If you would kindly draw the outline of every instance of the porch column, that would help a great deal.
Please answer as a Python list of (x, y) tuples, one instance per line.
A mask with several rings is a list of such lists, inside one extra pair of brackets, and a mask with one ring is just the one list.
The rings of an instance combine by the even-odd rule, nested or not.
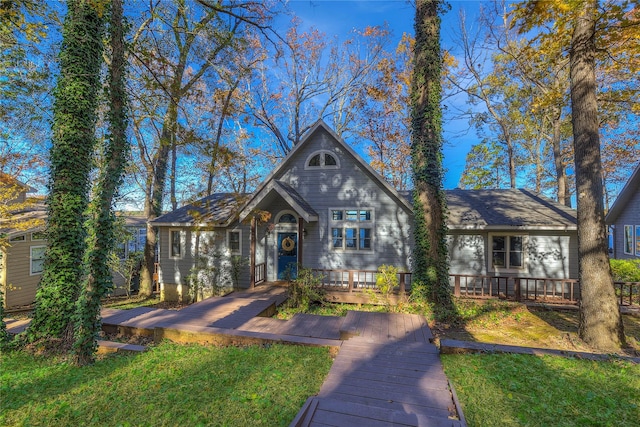
[(300, 265), (302, 264), (303, 256), (303, 237), (304, 231), (303, 222), (303, 218), (299, 217), (298, 220), (298, 255), (297, 253), (298, 264)]
[(251, 218), (250, 233), (250, 288), (254, 289), (255, 285), (256, 261), (256, 246), (257, 226), (257, 222), (255, 216)]

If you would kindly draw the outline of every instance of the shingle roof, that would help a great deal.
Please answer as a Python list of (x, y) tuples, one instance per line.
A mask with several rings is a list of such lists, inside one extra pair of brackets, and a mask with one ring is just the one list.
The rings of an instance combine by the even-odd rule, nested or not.
[(631, 198), (637, 193), (640, 186), (640, 164), (638, 164), (634, 170), (631, 176), (617, 197), (606, 216), (605, 220), (607, 224), (613, 224), (621, 213), (623, 212), (625, 207)]
[(577, 224), (576, 211), (543, 196), (521, 189), (475, 190), (465, 190), (458, 189), (445, 191), (449, 213), (448, 218), (448, 225), (450, 229), (488, 228), (518, 228), (541, 229), (575, 229)]
[[(10, 218), (0, 219), (0, 233), (8, 235), (10, 237), (21, 234), (28, 231), (33, 231), (41, 229), (44, 227), (47, 216), (47, 210), (44, 200), (39, 200), (31, 204), (20, 211), (14, 212)], [(21, 224), (21, 226), (16, 227), (17, 224)], [(25, 229), (25, 224), (29, 228)]]
[(238, 208), (245, 196), (230, 193), (216, 193), (160, 216), (151, 222), (153, 225), (191, 225), (202, 224), (217, 225), (222, 226), (227, 224), (237, 212)]

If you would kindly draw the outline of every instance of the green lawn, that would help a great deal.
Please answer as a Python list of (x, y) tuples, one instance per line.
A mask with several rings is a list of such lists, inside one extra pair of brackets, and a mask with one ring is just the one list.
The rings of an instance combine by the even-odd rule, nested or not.
[(480, 354), (476, 355), (441, 355), (447, 376), (454, 385), (469, 426), (485, 427), (491, 426), (640, 426), (640, 365), (620, 361), (600, 362), (547, 356), (541, 357), (525, 355)]
[(329, 350), (325, 348), (277, 345), (262, 347), (221, 348), (164, 343), (142, 354), (106, 357), (92, 366), (81, 368), (75, 367), (58, 359), (38, 357), (19, 352), (0, 354), (0, 426), (188, 426), (209, 425), (232, 426), (267, 426), (288, 425), (309, 396), (316, 394), (331, 365)]

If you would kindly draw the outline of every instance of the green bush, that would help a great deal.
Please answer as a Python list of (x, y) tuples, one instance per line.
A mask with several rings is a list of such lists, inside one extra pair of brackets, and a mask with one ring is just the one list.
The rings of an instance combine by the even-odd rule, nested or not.
[(614, 281), (633, 282), (640, 282), (640, 260), (624, 259), (611, 259), (610, 262)]
[(322, 275), (314, 273), (311, 269), (305, 268), (299, 268), (297, 278), (289, 282), (288, 291), (288, 307), (298, 309), (302, 312), (307, 312), (313, 303), (322, 303), (324, 300), (325, 292), (322, 286)]

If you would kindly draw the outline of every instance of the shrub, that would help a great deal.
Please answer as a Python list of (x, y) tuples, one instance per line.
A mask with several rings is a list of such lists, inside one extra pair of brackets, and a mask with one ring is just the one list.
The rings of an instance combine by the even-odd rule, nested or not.
[(390, 265), (382, 265), (377, 269), (376, 280), (376, 286), (378, 293), (370, 292), (370, 298), (375, 303), (382, 303), (388, 312), (392, 304), (391, 303), (390, 296), (398, 285), (398, 268)]
[(640, 282), (640, 260), (624, 259), (611, 259), (610, 262), (614, 281), (633, 282)]
[(288, 291), (288, 303), (289, 307), (298, 309), (302, 312), (308, 311), (311, 305), (315, 303), (320, 303), (324, 302), (325, 291), (322, 287), (322, 275), (314, 273), (311, 269), (305, 268), (299, 268), (297, 278), (289, 282)]

